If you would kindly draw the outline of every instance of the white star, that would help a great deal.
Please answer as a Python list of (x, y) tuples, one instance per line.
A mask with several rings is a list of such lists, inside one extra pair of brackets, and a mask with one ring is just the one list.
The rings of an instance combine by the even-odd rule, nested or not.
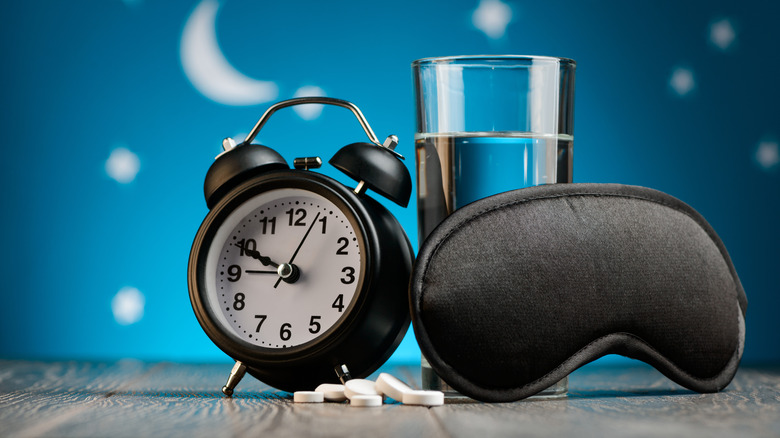
[(105, 170), (108, 176), (123, 184), (132, 182), (135, 178), (140, 168), (140, 161), (137, 155), (124, 147), (116, 147), (111, 153), (105, 164)]
[(758, 146), (755, 153), (755, 158), (759, 165), (766, 170), (769, 170), (776, 166), (780, 161), (780, 153), (777, 141), (761, 141)]
[(512, 8), (499, 0), (480, 0), (479, 6), (474, 11), (472, 17), (472, 22), (475, 27), (486, 34), (490, 39), (498, 39), (504, 36), (507, 25), (512, 21)]
[(133, 287), (123, 287), (113, 298), (111, 304), (113, 314), (117, 323), (123, 325), (129, 325), (137, 322), (142, 318), (144, 313), (145, 299), (144, 295), (137, 289)]
[(710, 24), (710, 42), (720, 49), (725, 51), (731, 47), (735, 41), (736, 37), (736, 32), (730, 20), (728, 19), (723, 19)]
[(672, 73), (669, 83), (670, 87), (680, 96), (684, 96), (691, 92), (695, 87), (696, 85), (693, 73), (690, 69), (678, 67)]
[[(319, 117), (323, 109), (323, 105), (317, 104), (307, 104), (303, 105), (299, 105), (293, 106), (293, 110), (304, 120), (310, 121)], [(316, 86), (303, 86), (295, 92), (294, 97), (326, 96), (324, 90)]]

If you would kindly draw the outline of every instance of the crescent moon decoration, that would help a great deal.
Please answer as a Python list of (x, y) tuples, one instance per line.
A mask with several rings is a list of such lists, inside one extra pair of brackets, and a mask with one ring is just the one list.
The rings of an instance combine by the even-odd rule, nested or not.
[(238, 106), (245, 105), (254, 105), (274, 100), (278, 94), (278, 87), (274, 82), (257, 80), (246, 76), (234, 68), (224, 56), (218, 45), (216, 34), (216, 18), (220, 3), (215, 0), (203, 0), (193, 11), (186, 21), (181, 37), (180, 56), (184, 73), (195, 88), (206, 97), (219, 103)]

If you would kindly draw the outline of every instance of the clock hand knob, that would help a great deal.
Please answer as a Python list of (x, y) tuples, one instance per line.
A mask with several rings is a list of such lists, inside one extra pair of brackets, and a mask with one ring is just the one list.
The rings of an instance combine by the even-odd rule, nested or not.
[(281, 280), (285, 281), (287, 283), (293, 283), (297, 281), (300, 277), (300, 269), (296, 265), (289, 263), (283, 263), (277, 267), (277, 272)]

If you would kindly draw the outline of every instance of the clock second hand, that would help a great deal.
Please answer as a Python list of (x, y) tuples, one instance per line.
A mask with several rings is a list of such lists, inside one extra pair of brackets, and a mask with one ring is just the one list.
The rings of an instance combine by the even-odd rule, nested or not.
[[(298, 246), (294, 252), (288, 264), (286, 265), (293, 266), (293, 262), (298, 253), (309, 234), (319, 218), (320, 212), (318, 212), (305, 234), (302, 239)], [(281, 274), (274, 285), (274, 288), (277, 288), (282, 279)]]

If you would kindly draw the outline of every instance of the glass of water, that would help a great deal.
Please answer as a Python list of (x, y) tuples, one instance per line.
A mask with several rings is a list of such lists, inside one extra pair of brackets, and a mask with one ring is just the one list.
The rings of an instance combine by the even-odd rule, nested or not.
[[(456, 209), (482, 198), (511, 190), (543, 184), (572, 182), (573, 125), (575, 62), (571, 59), (547, 57), (506, 55), (502, 56), (462, 56), (419, 59), (412, 63), (415, 88), (416, 114), (416, 129), (415, 139), (417, 178), (418, 233), (420, 246), (440, 222)], [(454, 397), (459, 395), (436, 375), (422, 357), (423, 385), (426, 389), (444, 390), (446, 396)], [(566, 395), (567, 378), (538, 395), (549, 397)]]

